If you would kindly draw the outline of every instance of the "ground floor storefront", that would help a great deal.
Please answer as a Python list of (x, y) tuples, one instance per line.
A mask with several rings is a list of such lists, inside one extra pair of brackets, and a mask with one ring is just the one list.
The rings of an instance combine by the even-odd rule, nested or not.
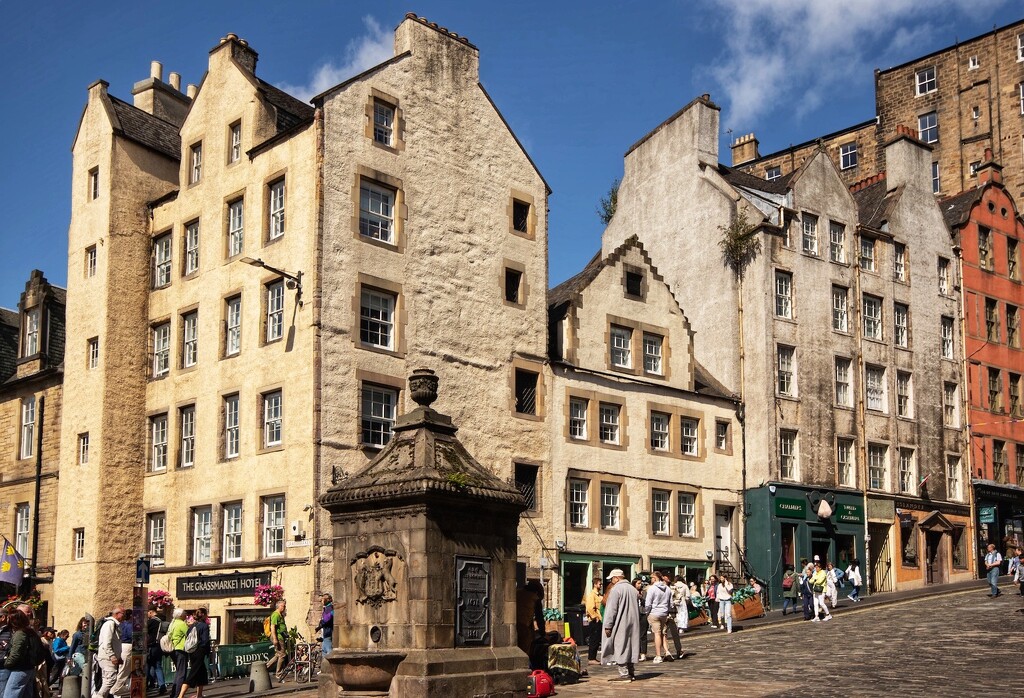
[[(1005, 560), (1013, 555), (1016, 547), (1024, 547), (1024, 488), (985, 480), (974, 480), (972, 484), (974, 488), (977, 517), (978, 544), (975, 554), (975, 562), (982, 573), (984, 572), (983, 558), (988, 544), (994, 544)], [(1007, 563), (1004, 562), (1003, 572), (1007, 572)]]
[(943, 584), (971, 579), (973, 573), (970, 547), (972, 532), (969, 506), (961, 504), (931, 501), (926, 499), (898, 497), (871, 494), (868, 498), (868, 584), (871, 592), (883, 592), (912, 589), (929, 585)]
[(746, 493), (748, 516), (746, 550), (747, 561), (757, 578), (764, 581), (772, 605), (782, 604), (782, 578), (787, 568), (799, 569), (800, 565), (817, 557), (824, 562), (829, 561), (844, 569), (854, 560), (864, 560), (865, 514), (862, 493), (801, 486), (790, 483), (770, 483), (750, 490)]

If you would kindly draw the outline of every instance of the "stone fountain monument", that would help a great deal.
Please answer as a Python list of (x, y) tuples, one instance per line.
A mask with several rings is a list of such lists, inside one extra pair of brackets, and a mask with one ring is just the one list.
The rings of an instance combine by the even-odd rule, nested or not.
[(517, 526), (526, 502), (516, 488), (480, 466), (459, 441), (452, 420), (429, 407), (437, 396), (437, 377), (429, 369), (417, 369), (409, 379), (410, 394), (419, 406), (397, 420), (391, 442), (361, 471), (326, 492), (319, 501), (331, 514), (335, 567), (335, 609), (334, 650), (328, 657), (330, 676), (321, 675), (320, 698), (342, 698), (359, 695), (401, 697), (525, 697), (529, 670), (527, 657), (515, 644)]

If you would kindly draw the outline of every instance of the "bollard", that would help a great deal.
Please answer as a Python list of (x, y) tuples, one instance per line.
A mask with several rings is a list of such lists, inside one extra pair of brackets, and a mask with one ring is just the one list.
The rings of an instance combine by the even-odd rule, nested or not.
[(250, 670), (249, 693), (262, 693), (271, 690), (272, 685), (266, 662), (262, 661), (258, 661), (250, 663)]
[(79, 696), (81, 692), (82, 676), (76, 676), (68, 675), (63, 678), (61, 685), (61, 695), (63, 696), (70, 697)]

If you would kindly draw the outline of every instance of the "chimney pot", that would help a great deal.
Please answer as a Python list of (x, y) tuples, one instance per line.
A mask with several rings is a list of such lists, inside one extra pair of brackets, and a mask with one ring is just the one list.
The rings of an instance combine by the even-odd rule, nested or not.
[(169, 84), (174, 90), (180, 91), (181, 77), (179, 73), (175, 72), (171, 72), (169, 75)]
[(158, 61), (151, 61), (151, 72), (150, 77), (158, 80), (162, 80), (163, 68), (162, 64)]
[(194, 84), (187, 84), (187, 97), (193, 100), (197, 92), (197, 86)]

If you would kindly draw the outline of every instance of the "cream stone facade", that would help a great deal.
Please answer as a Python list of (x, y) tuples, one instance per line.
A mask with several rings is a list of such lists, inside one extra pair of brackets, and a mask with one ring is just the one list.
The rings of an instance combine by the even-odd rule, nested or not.
[[(547, 185), (479, 82), (479, 50), (466, 39), (409, 14), (395, 31), (395, 57), (313, 99), (323, 114), (323, 218), (322, 405), (318, 439), (322, 446), (320, 492), (364, 467), (388, 440), (395, 417), (414, 407), (404, 385), (413, 368), (435, 370), (443, 387), (436, 409), (451, 416), (468, 451), (494, 474), (546, 496), (550, 481), (546, 417), (550, 414), (546, 367)], [(538, 574), (544, 545), (552, 547), (552, 535), (540, 521), (531, 521), (520, 526), (520, 559)], [(324, 574), (330, 569), (329, 550), (321, 548)]]
[(735, 575), (740, 562), (732, 555), (743, 539), (741, 511), (743, 447), (737, 400), (696, 361), (691, 324), (641, 243), (632, 236), (610, 252), (598, 254), (582, 272), (550, 291), (551, 343), (551, 405), (549, 422), (551, 445), (552, 490), (539, 513), (549, 520), (558, 542), (548, 605), (562, 608), (579, 604), (594, 577), (603, 579), (612, 568), (621, 567), (630, 578), (643, 570), (669, 570), (694, 582), (705, 578), (712, 565), (717, 572)]
[[(34, 270), (27, 282), (16, 311), (0, 308), (0, 474), (0, 532), (26, 560), (27, 592), (35, 587), (44, 606), (40, 610), (40, 618), (45, 619), (52, 608), (56, 535), (57, 479), (60, 454), (60, 431), (65, 341), (65, 290), (48, 283), (40, 270)], [(3, 584), (5, 595), (23, 591)]]

